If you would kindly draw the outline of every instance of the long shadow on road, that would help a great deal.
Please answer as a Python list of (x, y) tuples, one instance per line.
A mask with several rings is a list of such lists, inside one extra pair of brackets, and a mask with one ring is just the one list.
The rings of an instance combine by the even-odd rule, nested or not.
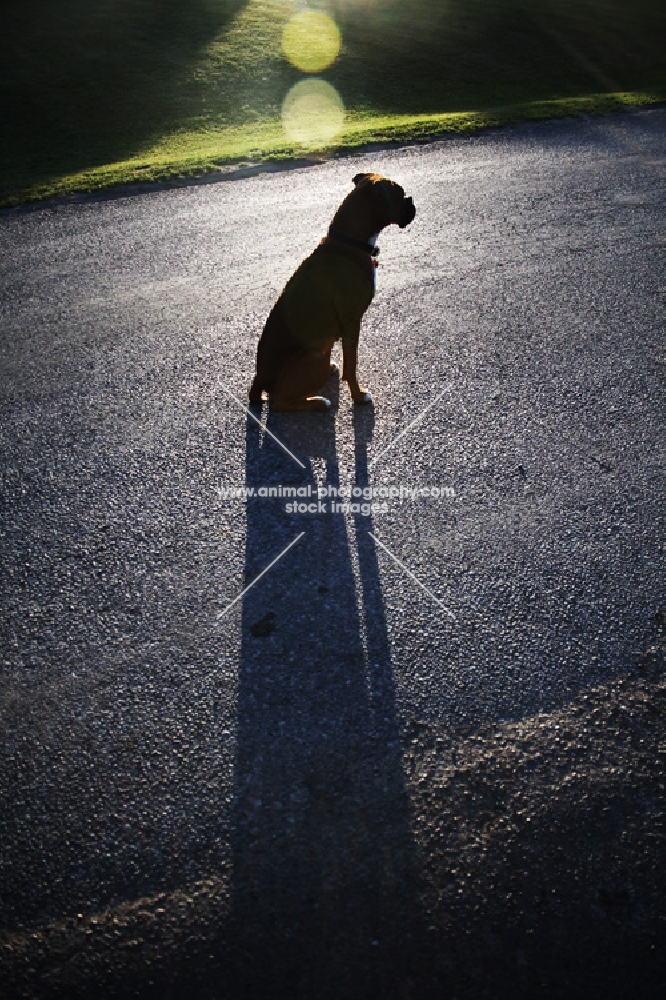
[[(244, 597), (239, 682), (233, 842), (232, 920), (238, 996), (384, 997), (401, 995), (411, 975), (408, 965), (411, 937), (418, 934), (416, 861), (403, 774), (391, 665), (376, 558), (367, 530), (373, 530), (370, 517), (357, 518), (359, 598), (345, 515), (331, 512), (299, 515), (286, 512), (286, 498), (247, 500), (246, 582), (253, 578), (303, 530), (304, 536)], [(327, 417), (289, 416), (290, 445), (308, 465), (304, 472), (248, 417), (246, 433), (246, 486), (315, 486), (313, 460), (324, 461), (326, 485), (340, 486), (333, 408)], [(367, 477), (366, 446), (373, 427), (371, 411), (355, 420), (357, 478)], [(269, 415), (267, 426), (280, 436), (280, 425)]]

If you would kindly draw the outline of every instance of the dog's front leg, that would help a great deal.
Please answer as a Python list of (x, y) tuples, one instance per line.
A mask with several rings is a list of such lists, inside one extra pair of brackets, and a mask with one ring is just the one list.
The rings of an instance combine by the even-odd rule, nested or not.
[(342, 336), (342, 343), (343, 363), (342, 380), (347, 382), (352, 398), (356, 404), (364, 404), (370, 402), (372, 399), (371, 393), (357, 382), (357, 374), (358, 332), (355, 336)]

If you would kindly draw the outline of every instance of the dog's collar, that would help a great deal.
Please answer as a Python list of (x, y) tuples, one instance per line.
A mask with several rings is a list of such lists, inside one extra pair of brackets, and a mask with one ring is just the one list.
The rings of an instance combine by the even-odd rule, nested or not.
[(327, 237), (368, 253), (373, 258), (379, 256), (380, 248), (369, 243), (329, 230)]

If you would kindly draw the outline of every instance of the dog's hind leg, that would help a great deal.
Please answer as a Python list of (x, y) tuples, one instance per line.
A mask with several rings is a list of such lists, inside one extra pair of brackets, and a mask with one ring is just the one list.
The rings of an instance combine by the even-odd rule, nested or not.
[(324, 411), (330, 407), (330, 400), (316, 394), (323, 387), (330, 375), (330, 351), (325, 354), (315, 351), (302, 350), (288, 361), (280, 372), (270, 396), (272, 409), (278, 412), (309, 411)]
[(262, 395), (264, 388), (262, 381), (257, 374), (254, 379), (249, 390), (249, 402), (253, 404), (262, 402)]
[(278, 300), (268, 317), (257, 347), (256, 373), (249, 390), (249, 403), (260, 403), (264, 392), (272, 394), (279, 373), (292, 356), (299, 354), (301, 349), (293, 337), (283, 318), (281, 300)]

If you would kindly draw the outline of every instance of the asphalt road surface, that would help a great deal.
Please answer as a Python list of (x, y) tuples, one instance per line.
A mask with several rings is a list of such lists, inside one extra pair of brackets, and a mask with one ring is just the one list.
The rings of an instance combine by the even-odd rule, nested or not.
[[(600, 118), (542, 123), (226, 181), (0, 212), (2, 351), (2, 872), (0, 953), (6, 997), (118, 996), (320, 999), (659, 996), (665, 968), (663, 593), (662, 360), (666, 136), (666, 108)], [(359, 370), (374, 404), (356, 408), (334, 377), (327, 415), (258, 413), (265, 429), (243, 410), (263, 321), (287, 277), (316, 243), (360, 170), (377, 170), (400, 182), (417, 204), (413, 226), (383, 232), (376, 297), (363, 322)], [(291, 513), (284, 497), (236, 498), (228, 488), (326, 488), (325, 511)], [(331, 512), (330, 487), (375, 487), (383, 510)], [(402, 487), (440, 489), (441, 496), (380, 497)]]

